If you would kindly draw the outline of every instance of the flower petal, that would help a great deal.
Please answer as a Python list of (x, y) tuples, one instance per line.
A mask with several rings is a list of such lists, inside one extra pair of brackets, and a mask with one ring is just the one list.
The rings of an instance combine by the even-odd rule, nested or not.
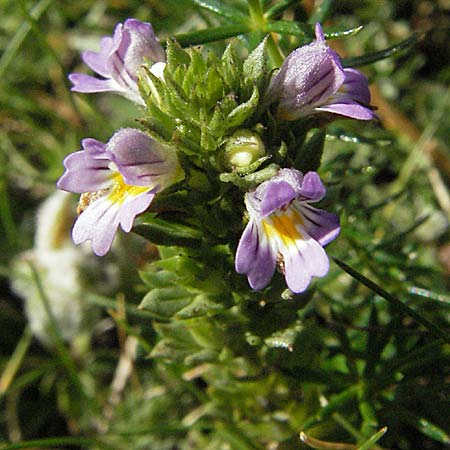
[(71, 73), (68, 78), (73, 84), (71, 90), (75, 92), (86, 93), (94, 93), (111, 91), (115, 92), (122, 93), (123, 90), (117, 83), (110, 79), (101, 80), (91, 76), (85, 74), (77, 73)]
[[(128, 50), (125, 62), (127, 64), (131, 64), (141, 58), (141, 64), (144, 57), (154, 62), (164, 62), (166, 59), (165, 52), (154, 32), (153, 28), (151, 24), (134, 19), (127, 19), (124, 24), (124, 29), (130, 31), (132, 44)], [(136, 68), (137, 71), (140, 64)]]
[(362, 120), (371, 120), (377, 117), (375, 113), (369, 108), (364, 106), (357, 103), (336, 103), (314, 108), (318, 111), (327, 112), (351, 118)]
[(257, 240), (258, 244), (255, 250), (254, 256), (255, 258), (252, 265), (247, 273), (248, 282), (253, 289), (258, 290), (262, 289), (268, 285), (274, 273), (276, 265), (276, 252), (273, 250), (267, 237), (261, 228), (257, 227)]
[(101, 48), (100, 52), (86, 51), (82, 53), (82, 58), (85, 63), (94, 71), (100, 75), (106, 78), (110, 78), (110, 73), (109, 69), (107, 65), (108, 57), (113, 41), (111, 37), (103, 37), (100, 42)]
[(291, 246), (281, 250), (284, 260), (286, 282), (290, 290), (295, 293), (299, 293), (306, 290), (313, 276), (322, 277), (326, 275), (329, 269), (329, 261), (325, 251), (319, 243), (304, 233), (303, 235), (304, 239), (297, 239), (295, 247)]
[(64, 161), (64, 165), (66, 170), (57, 183), (57, 188), (67, 191), (76, 193), (93, 192), (106, 188), (111, 184), (110, 171), (108, 168), (109, 160), (105, 159), (94, 159), (87, 156), (85, 151), (78, 151), (67, 156)]
[(344, 83), (345, 77), (339, 56), (320, 39), (311, 44), (294, 50), (286, 59), (279, 71), (271, 80), (267, 95), (270, 102), (279, 100), (278, 112), (281, 118), (288, 120), (294, 120), (314, 112), (314, 107), (324, 104)]
[(120, 221), (119, 214), (120, 205), (116, 203), (111, 203), (107, 197), (103, 197), (90, 204), (87, 208), (78, 218), (75, 223), (72, 233), (72, 237), (75, 244), (81, 243), (87, 240), (91, 240), (94, 253), (99, 256), (105, 255), (110, 249)]
[(311, 202), (316, 202), (321, 200), (325, 196), (326, 190), (319, 176), (316, 172), (309, 172), (304, 175), (301, 190), (301, 197)]
[(299, 206), (296, 202), (295, 206), (302, 216), (304, 220), (304, 227), (309, 235), (323, 246), (327, 245), (337, 237), (340, 231), (340, 224), (339, 217), (336, 215), (320, 209), (315, 208), (309, 205), (304, 203)]
[(131, 231), (135, 217), (147, 209), (151, 203), (156, 194), (155, 190), (150, 190), (133, 198), (128, 197), (125, 202), (121, 205), (119, 213), (120, 224), (123, 230), (127, 232)]
[(370, 104), (371, 97), (367, 79), (362, 73), (355, 69), (349, 68), (344, 69), (345, 76), (345, 80), (343, 85), (341, 89), (348, 97), (355, 101), (366, 105)]
[(114, 134), (107, 145), (108, 153), (111, 159), (117, 166), (119, 171), (123, 176), (127, 184), (138, 186), (154, 186), (160, 176), (165, 175), (169, 170), (167, 158), (169, 151), (164, 152), (164, 147), (145, 133), (139, 130), (130, 128), (125, 128)]
[(104, 143), (93, 138), (86, 138), (81, 141), (83, 149), (90, 158), (97, 159), (108, 159), (106, 152), (106, 146)]
[(276, 210), (284, 207), (290, 203), (294, 199), (296, 194), (293, 187), (289, 183), (285, 181), (280, 181), (278, 182), (272, 182), (268, 184), (261, 202), (261, 217), (265, 217), (269, 215)]
[(253, 221), (251, 221), (247, 224), (239, 242), (236, 254), (235, 261), (235, 268), (238, 273), (242, 274), (246, 274), (250, 269), (255, 260), (256, 251), (258, 246), (258, 233), (257, 228)]

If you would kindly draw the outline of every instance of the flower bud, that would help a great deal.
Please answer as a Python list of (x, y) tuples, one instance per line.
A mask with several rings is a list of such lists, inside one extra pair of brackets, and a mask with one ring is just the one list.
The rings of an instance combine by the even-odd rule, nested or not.
[(242, 129), (235, 132), (227, 141), (225, 147), (225, 164), (233, 170), (240, 172), (245, 172), (248, 167), (259, 159), (265, 156), (265, 146), (258, 134), (246, 129)]

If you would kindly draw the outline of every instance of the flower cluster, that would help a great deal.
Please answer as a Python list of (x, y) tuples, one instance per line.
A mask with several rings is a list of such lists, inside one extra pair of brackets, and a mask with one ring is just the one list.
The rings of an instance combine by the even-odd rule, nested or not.
[[(310, 206), (325, 196), (325, 188), (317, 173), (312, 171), (303, 174), (300, 170), (280, 164), (275, 175), (264, 180), (244, 194), (248, 220), (237, 248), (235, 267), (238, 273), (247, 275), (250, 286), (257, 291), (269, 284), (277, 266), (284, 276), (291, 292), (300, 293), (307, 289), (312, 277), (323, 277), (328, 272), (329, 262), (323, 247), (336, 238), (340, 230), (339, 219), (336, 215)], [(126, 233), (131, 230), (135, 216), (147, 209), (158, 193), (183, 177), (176, 139), (169, 146), (157, 141), (144, 131), (129, 128), (120, 130), (105, 144), (93, 139), (82, 140), (83, 149), (68, 156), (64, 162), (66, 171), (57, 184), (60, 189), (81, 194), (79, 216), (73, 229), (73, 240), (77, 243), (91, 239), (94, 252), (100, 256), (108, 252), (119, 224)], [(228, 115), (234, 120), (242, 114), (242, 124), (250, 118), (242, 111), (251, 111), (255, 98), (265, 110), (274, 111), (276, 121), (292, 121), (320, 115), (330, 118), (344, 117), (368, 121), (376, 117), (370, 105), (370, 95), (367, 79), (356, 69), (343, 68), (340, 57), (327, 46), (321, 26), (316, 24), (316, 41), (293, 51), (267, 84), (267, 89)], [(118, 24), (112, 37), (102, 38), (100, 52), (84, 52), (82, 56), (85, 63), (102, 78), (76, 73), (70, 75), (74, 91), (87, 93), (111, 91), (124, 96), (141, 106), (147, 107), (147, 99), (142, 97), (144, 90), (139, 88), (139, 72), (142, 65), (147, 67), (147, 78), (151, 86), (148, 95), (155, 95), (159, 86), (165, 86), (165, 73), (173, 82), (169, 67), (176, 71), (176, 64), (165, 66), (166, 56), (154, 33), (151, 25), (129, 18), (124, 24)], [(231, 125), (231, 133), (222, 137), (225, 147), (222, 153), (230, 160), (224, 165), (242, 178), (270, 158), (270, 148), (266, 155), (265, 143), (257, 131)], [(158, 93), (158, 108), (165, 98), (189, 101), (177, 90), (173, 97)], [(229, 96), (215, 103), (224, 106), (236, 96)], [(196, 160), (196, 168), (200, 161), (211, 161), (211, 157)], [(161, 111), (157, 120), (168, 118)], [(175, 136), (175, 129), (165, 134)], [(215, 127), (220, 122), (215, 115)]]

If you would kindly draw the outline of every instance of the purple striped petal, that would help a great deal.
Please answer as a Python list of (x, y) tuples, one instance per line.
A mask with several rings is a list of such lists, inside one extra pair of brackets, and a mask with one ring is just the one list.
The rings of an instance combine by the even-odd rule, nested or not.
[(119, 85), (112, 80), (108, 79), (102, 80), (96, 78), (85, 74), (77, 73), (73, 73), (69, 75), (69, 79), (73, 84), (71, 90), (75, 92), (86, 93), (90, 93), (107, 92), (109, 91), (121, 93), (121, 89)]
[(109, 187), (111, 183), (111, 173), (108, 167), (110, 161), (106, 159), (97, 159), (89, 158), (84, 151), (78, 151), (67, 156), (64, 161), (64, 165), (66, 170), (57, 183), (57, 188), (67, 191), (75, 193), (95, 192)]
[(345, 79), (345, 75), (338, 55), (326, 45), (323, 39), (323, 34), (319, 25), (316, 29), (318, 39), (311, 44), (296, 49), (287, 57), (279, 71), (272, 79), (269, 87), (267, 96), (270, 102), (279, 101), (278, 115), (283, 119), (292, 120), (311, 114), (316, 106), (323, 104), (341, 87)]
[(343, 116), (360, 120), (371, 120), (377, 117), (373, 110), (357, 103), (336, 103), (327, 105), (316, 108), (316, 111), (319, 111), (331, 113)]
[(273, 250), (264, 233), (258, 226), (257, 229), (257, 240), (258, 244), (255, 249), (253, 262), (247, 273), (248, 282), (253, 289), (258, 290), (262, 289), (268, 285), (274, 273), (276, 265), (276, 254)]
[(366, 105), (370, 105), (371, 96), (370, 91), (368, 87), (368, 80), (362, 73), (355, 69), (347, 68), (349, 69), (344, 69), (345, 76), (345, 80), (343, 85), (341, 89), (348, 97), (355, 101)]
[(145, 133), (139, 130), (130, 128), (126, 128), (116, 132), (107, 144), (108, 154), (111, 160), (116, 164), (119, 171), (124, 178), (127, 184), (138, 186), (153, 186), (158, 183), (160, 177), (164, 177), (172, 172), (174, 163), (171, 149), (164, 147)]
[(245, 274), (249, 271), (255, 260), (255, 257), (258, 245), (258, 233), (257, 228), (254, 222), (250, 221), (246, 226), (239, 242), (236, 254), (235, 263), (235, 268), (237, 272), (241, 274)]
[(310, 236), (324, 246), (335, 239), (338, 235), (340, 231), (340, 224), (339, 217), (336, 215), (320, 209), (315, 208), (309, 205), (304, 203), (299, 206), (296, 202), (295, 207), (303, 217), (305, 230)]

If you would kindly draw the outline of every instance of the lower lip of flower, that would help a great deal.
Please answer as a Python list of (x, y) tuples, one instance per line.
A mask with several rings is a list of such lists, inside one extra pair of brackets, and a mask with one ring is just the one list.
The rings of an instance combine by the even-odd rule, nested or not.
[(291, 207), (286, 212), (277, 211), (267, 218), (263, 219), (262, 224), (265, 232), (269, 239), (278, 236), (286, 246), (295, 245), (295, 242), (299, 239), (304, 239), (304, 237), (297, 227), (303, 225), (304, 221), (300, 213)]
[(113, 175), (113, 183), (110, 189), (107, 197), (110, 202), (118, 204), (123, 204), (128, 197), (136, 197), (148, 191), (153, 188), (150, 186), (138, 186), (130, 185), (126, 184), (121, 174), (117, 173)]

